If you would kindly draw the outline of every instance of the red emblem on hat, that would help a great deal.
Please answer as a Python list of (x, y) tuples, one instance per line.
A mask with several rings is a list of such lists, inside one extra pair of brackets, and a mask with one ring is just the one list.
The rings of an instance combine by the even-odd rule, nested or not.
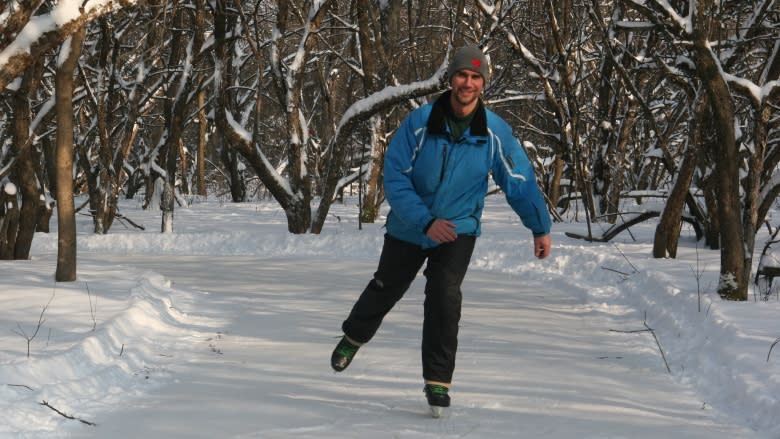
[(476, 69), (480, 68), (481, 64), (481, 62), (480, 60), (475, 58), (476, 59), (472, 59), (471, 63), (473, 67), (478, 68)]

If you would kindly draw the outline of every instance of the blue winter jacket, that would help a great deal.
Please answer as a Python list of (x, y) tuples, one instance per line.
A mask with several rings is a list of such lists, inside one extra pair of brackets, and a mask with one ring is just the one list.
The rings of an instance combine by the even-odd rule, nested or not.
[(551, 220), (526, 152), (514, 136), (510, 126), (496, 114), (486, 109), (480, 101), (472, 122), (461, 139), (451, 140), (445, 117), (450, 92), (446, 92), (434, 102), (425, 105), (410, 113), (395, 133), (384, 158), (384, 189), (391, 209), (386, 222), (387, 232), (393, 237), (428, 248), (436, 246), (435, 242), (426, 236), (425, 232), (434, 219), (446, 219), (456, 224), (456, 234), (480, 236), (480, 224), (490, 173), (496, 183), (504, 192), (508, 202), (534, 236), (543, 236), (550, 232)]

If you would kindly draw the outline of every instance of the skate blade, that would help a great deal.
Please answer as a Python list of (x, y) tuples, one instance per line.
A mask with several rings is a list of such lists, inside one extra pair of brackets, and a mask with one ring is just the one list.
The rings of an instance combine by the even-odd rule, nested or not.
[(444, 411), (444, 407), (436, 406), (430, 406), (431, 412), (433, 418), (439, 418), (443, 415)]

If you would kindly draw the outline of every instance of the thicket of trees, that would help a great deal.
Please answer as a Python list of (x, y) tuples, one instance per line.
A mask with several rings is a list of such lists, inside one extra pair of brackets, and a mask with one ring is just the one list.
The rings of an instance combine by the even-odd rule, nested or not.
[(398, 122), (407, 112), (446, 88), (444, 74), (452, 49), (468, 42), (482, 46), (493, 62), (493, 80), (484, 93), (489, 105), (512, 123), (530, 151), (552, 212), (557, 217), (572, 208), (586, 223), (619, 221), (622, 197), (665, 196), (653, 252), (655, 257), (675, 257), (682, 218), (697, 225), (707, 246), (722, 249), (720, 295), (730, 299), (746, 300), (756, 234), (780, 190), (777, 169), (780, 150), (780, 10), (774, 0), (561, 0), (468, 1), (408, 0), (215, 0), (119, 1), (0, 1), (0, 259), (27, 259), (35, 231), (46, 231), (53, 204), (58, 209), (60, 241), (57, 280), (75, 279), (74, 194), (86, 194), (96, 233), (108, 233), (117, 215), (118, 198), (144, 195), (145, 205), (162, 209), (162, 232), (172, 231), (174, 208), (188, 195), (228, 192), (237, 203), (262, 193), (272, 196), (286, 212), (290, 233), (319, 233), (332, 203), (342, 189), (358, 181), (362, 189), (362, 221), (373, 222), (383, 199), (380, 175), (384, 150)]

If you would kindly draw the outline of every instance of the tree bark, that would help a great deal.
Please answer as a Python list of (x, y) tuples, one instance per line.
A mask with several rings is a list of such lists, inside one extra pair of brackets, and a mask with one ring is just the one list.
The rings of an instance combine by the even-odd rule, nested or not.
[[(195, 66), (198, 62), (204, 39), (202, 23), (205, 15), (205, 0), (196, 0), (195, 5), (195, 17), (187, 23), (186, 15), (191, 13), (184, 6), (180, 7), (173, 11), (174, 17), (174, 27), (168, 64), (171, 72), (177, 72), (173, 77), (167, 93), (168, 98), (164, 106), (164, 113), (166, 124), (164, 137), (160, 152), (161, 166), (165, 171), (161, 204), (162, 215), (161, 222), (161, 233), (171, 233), (173, 229), (174, 210), (176, 195), (176, 185), (180, 147), (184, 131), (184, 126), (187, 120), (186, 114), (195, 85)], [(193, 35), (191, 41), (185, 38), (186, 33), (185, 24), (189, 24)]]
[(688, 197), (690, 187), (695, 173), (698, 157), (698, 150), (701, 146), (702, 139), (701, 132), (703, 126), (702, 122), (707, 112), (705, 107), (708, 101), (701, 96), (695, 104), (694, 113), (694, 120), (692, 124), (688, 146), (671, 192), (668, 198), (659, 223), (656, 228), (653, 244), (653, 258), (675, 258), (680, 234), (682, 213)]
[(672, 190), (668, 198), (655, 232), (653, 244), (653, 258), (676, 258), (681, 226), (682, 214), (696, 167), (697, 153), (697, 145), (690, 142)]
[(699, 32), (694, 38), (693, 51), (697, 73), (709, 95), (717, 139), (715, 174), (717, 178), (718, 210), (721, 244), (721, 265), (718, 291), (721, 296), (730, 300), (747, 300), (747, 289), (749, 276), (745, 276), (745, 254), (739, 188), (739, 160), (734, 127), (734, 102), (728, 86), (718, 68), (717, 61), (707, 43), (704, 35)]
[(0, 220), (0, 260), (9, 260), (13, 259), (13, 250), (15, 246), (17, 235), (19, 219), (19, 212), (16, 187), (11, 183), (5, 183), (0, 189)]
[(38, 88), (43, 71), (43, 62), (39, 59), (23, 74), (22, 85), (12, 97), (15, 116), (13, 126), (13, 140), (12, 144), (15, 148), (17, 159), (14, 169), (14, 179), (18, 182), (22, 200), (18, 221), (18, 230), (14, 230), (15, 238), (14, 246), (12, 250), (13, 259), (28, 259), (39, 216), (44, 210), (40, 207), (46, 203), (42, 200), (42, 184), (38, 177), (42, 175), (40, 159), (36, 153), (30, 131), (32, 110), (30, 106), (30, 96), (34, 96)]
[(56, 163), (58, 227), (58, 253), (55, 280), (59, 282), (76, 281), (77, 253), (76, 228), (73, 186), (73, 108), (72, 101), (74, 85), (74, 71), (76, 67), (85, 35), (85, 27), (81, 25), (62, 46), (61, 53), (65, 54), (55, 75), (55, 102), (57, 126), (56, 143)]
[(207, 144), (208, 123), (206, 115), (206, 94), (205, 90), (201, 90), (198, 94), (198, 104), (199, 108), (198, 115), (198, 145), (196, 165), (196, 194), (206, 197), (207, 193), (205, 175), (206, 148)]

